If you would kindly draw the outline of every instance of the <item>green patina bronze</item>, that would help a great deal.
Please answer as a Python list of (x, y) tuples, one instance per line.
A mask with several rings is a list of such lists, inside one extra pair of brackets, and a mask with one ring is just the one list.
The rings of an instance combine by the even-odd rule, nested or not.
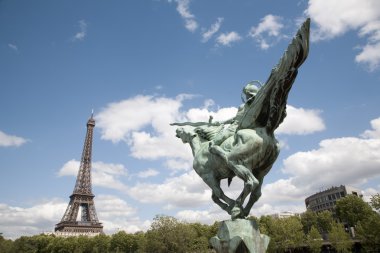
[[(273, 68), (267, 81), (262, 86), (256, 81), (250, 83), (242, 90), (245, 96), (244, 103), (240, 106), (236, 116), (229, 120), (222, 122), (213, 122), (211, 116), (209, 122), (196, 122), (172, 123), (178, 127), (175, 135), (185, 143), (190, 144), (194, 158), (193, 167), (196, 172), (212, 190), (212, 200), (231, 216), (232, 221), (246, 218), (255, 202), (260, 198), (263, 179), (272, 167), (279, 153), (279, 146), (274, 134), (275, 129), (280, 125), (286, 116), (286, 106), (288, 94), (295, 80), (299, 68), (307, 57), (309, 48), (309, 41), (310, 19), (307, 19), (298, 31), (277, 65)], [(240, 195), (234, 200), (225, 195), (220, 186), (220, 180), (225, 179), (231, 180), (236, 176), (243, 180), (244, 186)], [(260, 252), (252, 249), (247, 252)], [(244, 205), (246, 198), (248, 198), (246, 205)], [(241, 230), (251, 229), (247, 227)]]
[(210, 239), (210, 243), (216, 251), (220, 253), (225, 252), (232, 253), (236, 252), (243, 253), (247, 252), (254, 253), (265, 252), (268, 246), (270, 239), (268, 236), (260, 234), (259, 229), (255, 221), (251, 220), (241, 219), (237, 219), (232, 221), (222, 221), (218, 234)]

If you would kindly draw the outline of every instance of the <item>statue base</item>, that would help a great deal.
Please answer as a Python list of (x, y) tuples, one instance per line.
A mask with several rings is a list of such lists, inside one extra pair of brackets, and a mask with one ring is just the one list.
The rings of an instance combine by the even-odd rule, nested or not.
[(262, 253), (266, 252), (267, 247), (269, 243), (270, 238), (266, 235), (261, 234), (257, 225), (255, 221), (251, 220), (241, 219), (232, 220), (222, 221), (221, 225), (219, 229), (218, 234), (210, 239), (211, 244), (217, 253)]

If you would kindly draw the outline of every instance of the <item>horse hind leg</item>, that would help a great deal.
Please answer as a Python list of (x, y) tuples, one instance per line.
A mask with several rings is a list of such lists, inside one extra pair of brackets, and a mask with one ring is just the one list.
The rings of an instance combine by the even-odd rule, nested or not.
[(246, 206), (244, 207), (243, 212), (243, 213), (245, 217), (248, 216), (251, 209), (254, 204), (261, 196), (262, 195), (261, 190), (262, 184), (262, 180), (260, 180), (260, 182), (258, 186), (252, 191), (250, 197)]
[(235, 209), (239, 209), (233, 214), (232, 219), (240, 218), (244, 218), (246, 215), (242, 207), (247, 196), (255, 190), (259, 184), (259, 182), (252, 173), (249, 169), (242, 165), (234, 164), (234, 162), (230, 161), (229, 162), (229, 167), (234, 171), (236, 175), (244, 181), (244, 186), (243, 190), (239, 196), (236, 200)]
[(259, 184), (259, 182), (252, 173), (249, 169), (242, 165), (238, 164), (234, 161), (230, 159), (230, 155), (225, 152), (221, 147), (217, 146), (209, 147), (209, 151), (214, 154), (220, 157), (226, 162), (228, 167), (240, 178), (244, 181), (244, 187), (242, 192), (236, 200), (233, 209), (232, 219), (240, 218), (244, 218), (245, 214), (242, 206), (247, 196), (254, 191)]

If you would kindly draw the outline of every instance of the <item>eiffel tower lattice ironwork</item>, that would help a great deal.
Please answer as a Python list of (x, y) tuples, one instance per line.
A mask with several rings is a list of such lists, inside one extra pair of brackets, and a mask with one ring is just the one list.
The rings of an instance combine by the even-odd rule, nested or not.
[[(87, 131), (80, 165), (73, 193), (70, 197), (70, 201), (66, 210), (60, 222), (56, 225), (55, 229), (56, 233), (59, 232), (66, 234), (78, 235), (83, 234), (98, 234), (103, 233), (103, 226), (99, 221), (96, 213), (94, 201), (94, 195), (92, 194), (91, 171), (92, 145), (93, 133), (93, 129), (95, 126), (95, 121), (92, 114), (87, 123)], [(79, 213), (81, 217), (77, 217)]]

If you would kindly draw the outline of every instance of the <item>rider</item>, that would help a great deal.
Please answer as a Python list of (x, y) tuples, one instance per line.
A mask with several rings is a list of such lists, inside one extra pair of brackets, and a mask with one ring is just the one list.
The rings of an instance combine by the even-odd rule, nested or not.
[(250, 105), (253, 101), (256, 95), (259, 90), (259, 87), (254, 83), (258, 83), (261, 84), (257, 81), (252, 81), (245, 86), (242, 91), (245, 95), (245, 99), (242, 98), (244, 104), (240, 105), (240, 106), (236, 115), (236, 116), (228, 120), (221, 122), (218, 123), (223, 124), (230, 124), (229, 126), (220, 132), (210, 141), (209, 145), (209, 149), (212, 149), (213, 146), (222, 144), (227, 138), (234, 135), (236, 131), (238, 126), (243, 118), (246, 111), (249, 107)]

